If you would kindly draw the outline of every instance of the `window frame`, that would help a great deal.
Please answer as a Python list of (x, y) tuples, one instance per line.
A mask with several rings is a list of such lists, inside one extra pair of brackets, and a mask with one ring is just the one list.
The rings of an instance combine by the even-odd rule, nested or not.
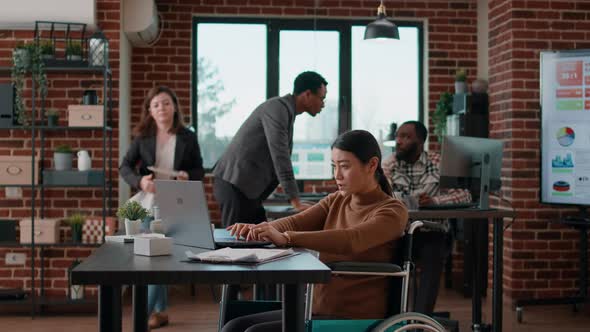
[[(315, 19), (299, 18), (228, 17), (193, 16), (192, 24), (191, 67), (191, 124), (198, 135), (198, 97), (194, 90), (197, 86), (198, 37), (197, 28), (199, 23), (234, 24), (265, 24), (267, 32), (267, 49), (266, 60), (267, 66), (266, 81), (266, 99), (279, 95), (279, 36), (281, 30), (302, 30), (306, 31), (323, 30), (340, 31), (339, 69), (340, 79), (340, 88), (338, 92), (338, 130), (339, 134), (351, 129), (352, 121), (351, 97), (352, 93), (352, 73), (351, 42), (352, 26), (360, 25), (365, 26), (373, 20), (353, 19), (342, 19), (320, 18)], [(397, 21), (392, 21), (399, 27), (416, 27), (418, 32), (418, 121), (423, 122), (425, 118), (424, 109), (424, 23), (419, 21)], [(208, 167), (207, 172), (212, 171)]]

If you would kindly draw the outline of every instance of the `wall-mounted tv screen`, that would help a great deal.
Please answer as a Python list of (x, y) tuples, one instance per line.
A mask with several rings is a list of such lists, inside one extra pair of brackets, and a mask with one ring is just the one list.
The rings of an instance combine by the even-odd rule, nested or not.
[(541, 203), (547, 203), (581, 205), (590, 205), (590, 50), (550, 51), (541, 53), (540, 87), (541, 117)]

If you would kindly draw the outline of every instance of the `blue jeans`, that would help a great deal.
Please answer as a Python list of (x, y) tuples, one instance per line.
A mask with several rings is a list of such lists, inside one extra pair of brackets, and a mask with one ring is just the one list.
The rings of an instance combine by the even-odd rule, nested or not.
[(161, 312), (166, 311), (168, 305), (167, 286), (163, 285), (148, 285), (148, 314), (151, 314), (153, 312)]
[[(168, 306), (167, 286), (163, 285), (148, 285), (148, 315), (155, 311), (156, 312), (162, 312), (166, 310)], [(149, 232), (149, 227), (152, 220), (152, 217), (146, 217), (142, 222), (142, 227), (145, 232)]]

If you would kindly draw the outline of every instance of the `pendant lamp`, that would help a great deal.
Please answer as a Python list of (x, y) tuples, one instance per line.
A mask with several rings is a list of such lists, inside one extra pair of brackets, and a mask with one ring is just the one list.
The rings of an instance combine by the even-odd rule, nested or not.
[(380, 6), (378, 8), (378, 18), (374, 21), (367, 25), (365, 32), (364, 39), (378, 39), (382, 38), (395, 39), (399, 40), (399, 33), (398, 28), (393, 22), (389, 21), (386, 17), (386, 12), (385, 7), (383, 4), (383, 0), (381, 0)]

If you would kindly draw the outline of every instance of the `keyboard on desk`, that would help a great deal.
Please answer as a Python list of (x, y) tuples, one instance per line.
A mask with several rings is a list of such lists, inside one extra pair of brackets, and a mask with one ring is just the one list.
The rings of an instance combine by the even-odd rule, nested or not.
[[(322, 199), (328, 195), (328, 193), (326, 192), (318, 192), (314, 193), (304, 192), (299, 194), (300, 201), (301, 200), (314, 201), (318, 201)], [(273, 194), (274, 198), (281, 200), (288, 200), (288, 196), (284, 193), (275, 193)]]
[(437, 204), (421, 205), (418, 210), (448, 210), (463, 209), (474, 208), (478, 206), (478, 203), (468, 202), (470, 203), (455, 203)]

